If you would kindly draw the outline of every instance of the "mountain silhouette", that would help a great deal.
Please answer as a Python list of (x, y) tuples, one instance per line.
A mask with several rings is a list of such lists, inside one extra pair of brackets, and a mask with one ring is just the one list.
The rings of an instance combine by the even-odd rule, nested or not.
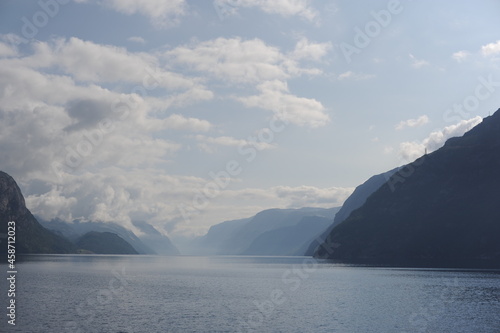
[(500, 109), (462, 136), (449, 139), (441, 149), (426, 155), (403, 167), (367, 199), (363, 206), (353, 211), (348, 218), (331, 230), (326, 240), (315, 252), (315, 257), (333, 259), (345, 262), (385, 265), (457, 267), (467, 267), (500, 266)]

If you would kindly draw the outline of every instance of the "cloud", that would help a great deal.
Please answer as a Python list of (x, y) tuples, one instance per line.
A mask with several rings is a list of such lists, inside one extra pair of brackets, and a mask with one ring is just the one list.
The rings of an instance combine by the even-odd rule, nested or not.
[(219, 10), (223, 10), (225, 15), (233, 15), (237, 13), (238, 9), (243, 8), (257, 8), (268, 14), (277, 14), (285, 17), (298, 16), (310, 21), (311, 21), (318, 17), (318, 12), (311, 5), (311, 0), (282, 0), (278, 1), (256, 0), (215, 0), (214, 4)]
[[(137, 216), (148, 216), (150, 222), (167, 233), (200, 233), (221, 218), (240, 217), (243, 212), (256, 212), (271, 206), (286, 207), (301, 203), (334, 205), (345, 193), (309, 189), (272, 191), (270, 197), (267, 189), (255, 191), (255, 201), (247, 207), (247, 202), (231, 200), (231, 195), (236, 193), (239, 200), (250, 193), (243, 190), (221, 193), (221, 201), (212, 201), (207, 209), (209, 213), (185, 223), (179, 210), (180, 204), (190, 203), (211, 178), (191, 177), (172, 173), (169, 167), (182, 152), (188, 151), (187, 140), (191, 139), (210, 148), (256, 144), (222, 134), (214, 136), (210, 133), (217, 125), (189, 115), (191, 108), (181, 108), (188, 104), (212, 99), (215, 94), (204, 86), (215, 83), (244, 93), (230, 95), (227, 99), (236, 100), (248, 107), (258, 107), (269, 110), (283, 121), (311, 127), (322, 126), (330, 120), (322, 104), (317, 100), (292, 95), (285, 80), (304, 75), (316, 75), (317, 69), (304, 67), (301, 61), (316, 61), (324, 56), (327, 46), (303, 40), (289, 52), (284, 52), (259, 40), (220, 39), (172, 49), (170, 54), (131, 52), (124, 48), (71, 38), (55, 38), (45, 42), (33, 42), (30, 48), (2, 52), (0, 56), (0, 90), (2, 97), (0, 108), (0, 144), (2, 148), (1, 168), (16, 178), (25, 192), (27, 204), (33, 213), (47, 219), (58, 217), (67, 221), (75, 219), (117, 222), (133, 230), (132, 220)], [(275, 145), (260, 142), (256, 149), (272, 149)], [(258, 87), (256, 96), (247, 96), (248, 87)], [(183, 58), (183, 49), (192, 58)], [(249, 74), (249, 78), (242, 79), (238, 76)], [(226, 50), (216, 48), (228, 45)]]
[(187, 4), (185, 0), (167, 0), (169, 1), (161, 0), (101, 0), (100, 4), (119, 12), (127, 15), (140, 14), (148, 17), (155, 26), (162, 28), (174, 26), (178, 24), (183, 16), (187, 15)]
[(206, 132), (212, 128), (212, 124), (206, 120), (202, 120), (195, 118), (187, 118), (182, 115), (174, 114), (168, 117), (163, 121), (164, 125), (164, 128), (167, 128), (179, 130), (185, 130), (199, 132)]
[(355, 81), (361, 80), (365, 80), (370, 79), (375, 77), (375, 75), (365, 74), (359, 73), (355, 73), (351, 71), (348, 71), (341, 74), (337, 77), (339, 81), (340, 80), (347, 80), (345, 79), (353, 80), (357, 80)]
[(414, 55), (410, 54), (409, 55), (409, 56), (412, 62), (411, 65), (414, 68), (418, 69), (429, 65), (430, 64), (426, 61), (422, 59), (417, 59)]
[(339, 187), (323, 188), (318, 188), (311, 186), (287, 187), (289, 186), (279, 186), (269, 189), (273, 192), (281, 199), (287, 200), (289, 208), (312, 207), (323, 207), (328, 208), (342, 205), (345, 200), (352, 194), (354, 188), (343, 188)]
[(143, 44), (147, 43), (145, 42), (147, 41), (143, 38), (138, 36), (132, 36), (127, 39), (127, 40), (133, 42)]
[(288, 88), (287, 80), (304, 74), (313, 75), (321, 74), (320, 70), (313, 68), (305, 68), (301, 66), (300, 60), (306, 60), (315, 61), (320, 59), (326, 54), (330, 47), (328, 43), (324, 44), (309, 42), (306, 38), (298, 41), (294, 50), (288, 53), (281, 52), (278, 48), (267, 45), (260, 39), (244, 40), (240, 38), (218, 38), (216, 39), (178, 47), (164, 53), (165, 57), (185, 68), (192, 71), (208, 74), (211, 79), (230, 86), (231, 88), (238, 87), (256, 86), (260, 94), (251, 96), (242, 96), (234, 95), (230, 97), (239, 101), (247, 107), (256, 107), (272, 111), (281, 118), (299, 126), (319, 127), (325, 125), (329, 120), (329, 116), (325, 113), (325, 109), (319, 101), (293, 95)]
[[(340, 187), (320, 188), (312, 186), (300, 186), (296, 187), (282, 186), (277, 186), (268, 188), (259, 188), (227, 189), (221, 192), (219, 196), (211, 200), (207, 206), (196, 214), (190, 215), (189, 221), (181, 219), (175, 221), (172, 229), (176, 234), (191, 235), (201, 235), (205, 233), (211, 225), (228, 220), (251, 216), (265, 209), (274, 208), (291, 208), (314, 207), (330, 208), (341, 206), (348, 196), (353, 192), (354, 188), (344, 188)], [(201, 192), (195, 191), (193, 196)]]
[(272, 207), (283, 208), (320, 207), (328, 208), (342, 205), (346, 198), (353, 192), (354, 188), (343, 188), (339, 187), (321, 188), (310, 186), (300, 186), (296, 187), (282, 186), (263, 188), (226, 189), (222, 191), (197, 213), (189, 216), (189, 220), (184, 219), (179, 208), (184, 204), (193, 202), (193, 198), (200, 194), (205, 185), (213, 180), (200, 178), (175, 175), (166, 175), (155, 169), (144, 170), (134, 169), (124, 174), (119, 168), (110, 167), (102, 169), (97, 173), (86, 172), (80, 175), (68, 175), (65, 186), (52, 186), (51, 190), (39, 195), (29, 195), (26, 199), (27, 205), (33, 213), (47, 219), (57, 217), (67, 221), (75, 219), (109, 222), (116, 222), (133, 230), (132, 216), (150, 216), (149, 222), (165, 233), (189, 236), (204, 234), (211, 225), (230, 219), (234, 219), (253, 215), (262, 210)]
[(456, 124), (445, 127), (444, 129), (432, 132), (430, 135), (421, 142), (404, 142), (400, 144), (400, 154), (403, 159), (407, 161), (412, 161), (424, 154), (426, 150), (429, 152), (435, 151), (443, 146), (447, 139), (454, 137), (462, 136), (463, 134), (482, 122), (482, 118), (478, 116), (467, 120), (463, 120)]
[(427, 115), (423, 115), (416, 119), (410, 119), (405, 121), (401, 121), (400, 123), (395, 126), (396, 130), (401, 130), (405, 128), (406, 127), (419, 127), (429, 123), (429, 119)]
[(495, 56), (500, 55), (500, 40), (482, 46), (478, 51), (472, 53), (468, 51), (463, 50), (456, 52), (452, 54), (452, 58), (456, 61), (460, 63), (472, 57), (478, 61), (482, 61), (485, 59), (480, 59), (477, 57), (483, 57), (488, 58), (494, 61), (497, 60)]
[[(148, 90), (156, 89), (160, 87), (168, 91), (170, 96), (176, 93), (184, 93), (189, 92), (189, 98), (194, 101), (196, 97), (207, 98), (211, 93), (194, 78), (189, 78), (177, 73), (163, 69), (158, 58), (154, 54), (138, 53), (132, 53), (123, 48), (110, 45), (102, 45), (72, 37), (68, 40), (59, 38), (44, 42), (38, 42), (33, 45), (35, 53), (22, 59), (22, 67), (37, 69), (56, 69), (67, 75), (73, 80), (81, 82), (102, 83), (124, 83), (137, 84), (129, 89), (133, 92), (143, 96), (147, 95)], [(20, 64), (20, 59), (10, 61), (13, 66)]]
[(282, 53), (277, 47), (266, 45), (264, 41), (257, 39), (245, 40), (237, 38), (219, 38), (190, 45), (180, 46), (165, 53), (165, 57), (196, 71), (206, 73), (219, 80), (238, 83), (256, 83), (264, 81), (278, 79), (282, 80), (299, 76), (303, 74), (316, 75), (322, 73), (316, 68), (302, 68), (297, 60), (308, 58), (313, 60), (318, 59), (324, 55), (328, 49), (327, 44), (310, 43), (305, 40), (300, 40), (297, 44), (296, 49), (289, 55)]
[(316, 61), (320, 60), (331, 50), (332, 46), (331, 42), (324, 43), (320, 43), (310, 42), (307, 38), (303, 37), (298, 41), (294, 50), (291, 55), (295, 59), (310, 59)]
[(470, 55), (470, 53), (466, 51), (459, 51), (454, 53), (453, 52), (452, 58), (456, 61), (460, 63), (466, 60)]
[(193, 46), (181, 46), (167, 52), (166, 56), (199, 72), (205, 72), (219, 79), (235, 82), (258, 82), (262, 80), (266, 80), (278, 78), (283, 79), (289, 77), (284, 61), (284, 56), (280, 53), (279, 49), (271, 46), (267, 46), (262, 40), (256, 39), (244, 41), (239, 38), (225, 39), (227, 38), (217, 38), (217, 39), (199, 43)]
[(189, 200), (196, 189), (203, 184), (203, 179), (192, 177), (164, 175), (159, 169), (144, 170), (140, 169), (133, 169), (124, 174), (120, 168), (112, 167), (102, 168), (98, 173), (86, 172), (79, 175), (68, 174), (65, 178), (66, 182), (65, 186), (53, 186), (51, 190), (41, 195), (31, 195), (26, 198), (27, 205), (33, 213), (47, 219), (58, 217), (66, 221), (74, 219), (108, 222), (116, 222), (126, 227), (133, 229), (131, 216), (138, 215), (146, 215), (151, 216), (151, 223), (162, 227), (166, 216), (176, 216), (178, 200)]
[(237, 139), (232, 137), (226, 136), (214, 137), (210, 137), (202, 135), (196, 135), (195, 139), (200, 142), (199, 147), (204, 151), (210, 153), (214, 152), (214, 145), (230, 147), (242, 147), (251, 146), (258, 150), (263, 150), (276, 148), (273, 144), (264, 142), (251, 141), (243, 139)]
[[(141, 66), (148, 66), (148, 60), (158, 61), (154, 56), (130, 53), (120, 48), (87, 42), (73, 38), (69, 40), (62, 39), (33, 43), (33, 52), (14, 59), (6, 56), (0, 57), (0, 89), (3, 93), (0, 109), (0, 143), (5, 154), (2, 160), (2, 168), (20, 180), (33, 179), (58, 184), (71, 174), (79, 174), (85, 170), (95, 172), (107, 164), (123, 168), (124, 174), (129, 167), (155, 167), (168, 163), (175, 153), (182, 148), (182, 144), (162, 138), (158, 134), (166, 130), (197, 132), (208, 132), (213, 125), (205, 120), (168, 112), (171, 105), (180, 105), (185, 99), (192, 103), (211, 98), (211, 94), (193, 80), (158, 68), (153, 74), (141, 73)], [(165, 98), (147, 96), (148, 91), (163, 90), (171, 94)], [(126, 77), (132, 85), (128, 93), (123, 93), (122, 80)], [(106, 64), (114, 63), (115, 69), (108, 72), (103, 70), (99, 58)], [(86, 54), (92, 59), (79, 59)], [(162, 78), (167, 76), (171, 77), (171, 82)], [(106, 88), (98, 84), (106, 82)], [(145, 94), (135, 88), (143, 88)], [(93, 80), (90, 84), (85, 79)], [(69, 65), (73, 61), (75, 67)]]
[(257, 89), (261, 92), (259, 95), (237, 98), (247, 107), (256, 107), (268, 110), (273, 111), (277, 118), (300, 126), (307, 126), (313, 128), (324, 126), (331, 120), (326, 112), (324, 106), (318, 101), (314, 99), (299, 97), (289, 93), (288, 85), (284, 82), (275, 80), (273, 81), (268, 81), (258, 85)]
[(13, 46), (6, 44), (8, 43), (0, 42), (0, 57), (9, 57), (16, 56), (17, 54), (17, 48), (16, 50)]
[[(295, 190), (289, 188), (254, 190), (226, 190), (207, 209), (208, 215), (202, 215), (191, 222), (185, 222), (178, 206), (191, 202), (197, 193), (212, 179), (170, 174), (166, 168), (186, 146), (181, 140), (171, 141), (160, 134), (173, 131), (195, 132), (192, 137), (200, 144), (209, 147), (252, 145), (261, 150), (275, 148), (271, 143), (256, 143), (224, 135), (216, 136), (196, 134), (210, 132), (214, 126), (209, 121), (188, 116), (176, 109), (176, 114), (170, 111), (171, 107), (212, 98), (211, 92), (205, 89), (198, 79), (181, 75), (162, 66), (164, 59), (160, 55), (129, 52), (123, 48), (70, 38), (33, 43), (32, 52), (13, 59), (5, 52), (0, 58), (0, 90), (3, 94), (0, 109), (0, 144), (2, 148), (2, 169), (12, 174), (24, 188), (30, 189), (40, 183), (44, 191), (25, 191), (27, 203), (32, 212), (46, 219), (57, 217), (67, 221), (75, 219), (116, 222), (133, 229), (132, 221), (135, 216), (148, 216), (150, 222), (165, 232), (190, 234), (204, 232), (211, 225), (229, 217), (240, 217), (244, 212), (255, 213), (270, 206), (283, 207), (294, 206), (303, 203), (327, 206), (334, 205), (346, 195), (343, 191), (305, 189)], [(259, 41), (244, 42), (224, 40), (221, 44), (234, 42), (235, 51), (225, 64), (229, 67), (243, 63), (247, 70), (257, 69), (254, 79), (242, 83), (251, 86), (257, 83), (261, 93), (244, 103), (264, 108), (279, 113), (283, 105), (287, 106), (286, 118), (291, 122), (314, 127), (328, 120), (321, 103), (315, 100), (291, 95), (285, 81), (265, 79), (278, 77), (283, 79), (300, 75), (304, 72), (292, 55), (284, 53)], [(321, 52), (313, 47), (309, 51), (306, 46), (296, 48), (304, 51), (297, 58), (311, 60), (319, 59)], [(138, 88), (147, 86), (170, 93), (165, 97), (141, 92)], [(221, 79), (226, 73), (227, 68), (219, 68), (212, 74), (215, 79)], [(254, 195), (253, 204), (237, 200)], [(256, 54), (243, 52), (256, 46)], [(265, 70), (272, 67), (276, 72), (270, 76)]]
[(490, 43), (481, 47), (481, 54), (484, 56), (491, 56), (495, 55), (500, 54), (500, 40), (499, 40), (494, 43)]

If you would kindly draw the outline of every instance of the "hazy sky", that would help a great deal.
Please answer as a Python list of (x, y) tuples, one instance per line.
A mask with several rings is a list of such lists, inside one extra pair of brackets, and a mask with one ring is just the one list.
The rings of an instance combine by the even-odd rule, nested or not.
[(446, 138), (462, 134), (500, 106), (500, 2), (496, 0), (466, 1), (421, 1), (195, 0), (52, 0), (30, 1), (4, 0), (0, 2), (0, 169), (13, 175), (19, 183), (33, 213), (48, 219), (114, 221), (129, 226), (131, 220), (146, 220), (173, 236), (204, 233), (210, 225), (230, 219), (252, 216), (262, 209), (311, 206), (331, 207), (340, 205), (355, 187), (374, 174), (384, 172), (440, 147)]

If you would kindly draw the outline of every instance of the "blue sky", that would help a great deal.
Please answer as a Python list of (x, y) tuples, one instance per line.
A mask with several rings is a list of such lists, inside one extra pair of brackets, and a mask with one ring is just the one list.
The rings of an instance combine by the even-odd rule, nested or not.
[(386, 1), (230, 0), (196, 1), (68, 0), (10, 1), (0, 3), (0, 148), (2, 152), (0, 168), (18, 179), (32, 212), (45, 218), (115, 221), (132, 228), (132, 220), (146, 220), (174, 238), (203, 234), (209, 226), (224, 220), (250, 216), (263, 209), (310, 206), (331, 207), (341, 205), (354, 188), (371, 176), (411, 161), (425, 152), (439, 148), (448, 137), (460, 135), (500, 107), (500, 3), (496, 1)]

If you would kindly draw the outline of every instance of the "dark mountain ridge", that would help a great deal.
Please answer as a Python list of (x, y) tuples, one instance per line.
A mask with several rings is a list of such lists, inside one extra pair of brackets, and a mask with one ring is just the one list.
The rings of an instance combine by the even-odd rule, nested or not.
[(336, 226), (344, 221), (351, 213), (351, 212), (360, 207), (365, 203), (368, 197), (372, 194), (386, 182), (399, 168), (396, 168), (381, 174), (375, 175), (371, 177), (361, 185), (357, 186), (353, 193), (349, 196), (335, 216), (333, 223), (330, 224), (320, 236), (311, 241), (309, 246), (302, 253), (306, 256), (312, 256), (318, 247), (327, 237), (333, 229)]
[(76, 220), (72, 222), (66, 222), (56, 218), (49, 221), (38, 218), (41, 224), (46, 228), (74, 242), (87, 233), (92, 232), (107, 232), (115, 234), (127, 242), (136, 250), (138, 254), (150, 254), (173, 255), (180, 254), (168, 237), (164, 236), (149, 224), (143, 221), (133, 223), (135, 227), (139, 229), (141, 233), (139, 236), (130, 230), (116, 223), (108, 222), (80, 221)]
[(38, 222), (26, 207), (24, 198), (16, 182), (11, 176), (4, 172), (0, 171), (0, 236), (0, 253), (4, 259), (7, 249), (7, 225), (9, 221), (15, 222), (15, 246), (16, 254), (41, 253), (74, 253), (76, 250), (76, 246), (64, 238), (53, 233), (43, 227)]
[(332, 230), (323, 244), (316, 250), (315, 257), (333, 259), (345, 262), (379, 264), (384, 265), (458, 267), (500, 267), (500, 110), (460, 137), (449, 139), (442, 148), (430, 154), (425, 155), (400, 169), (381, 187), (367, 199), (364, 205), (351, 213), (347, 219)]
[(196, 254), (239, 255), (302, 255), (312, 239), (322, 233), (332, 222), (334, 216), (339, 208), (316, 208), (306, 207), (298, 209), (270, 209), (259, 212), (253, 217), (225, 222), (212, 226), (206, 234), (195, 241)]

